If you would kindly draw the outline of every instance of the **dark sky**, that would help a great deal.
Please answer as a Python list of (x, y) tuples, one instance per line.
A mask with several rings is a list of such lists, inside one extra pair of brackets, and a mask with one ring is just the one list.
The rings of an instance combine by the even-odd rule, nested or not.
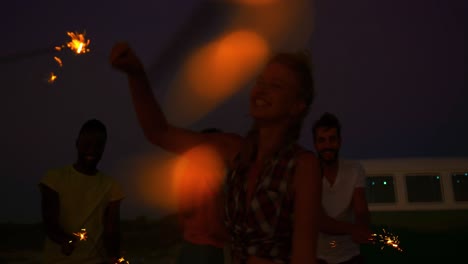
[[(143, 61), (154, 84), (163, 84), (163, 79), (174, 72), (192, 44), (219, 30), (220, 26), (207, 20), (192, 22), (191, 17), (202, 4), (203, 0), (141, 1), (96, 1), (84, 4), (79, 2), (75, 5), (68, 1), (29, 1), (3, 2), (0, 11), (0, 57), (38, 50), (67, 41), (66, 31), (85, 30), (92, 42), (91, 53), (80, 56), (61, 54), (65, 66), (59, 70), (59, 80), (51, 86), (44, 81), (49, 71), (57, 69), (52, 53), (0, 61), (0, 80), (2, 91), (0, 117), (3, 123), (0, 136), (2, 143), (1, 169), (3, 177), (0, 193), (1, 206), (0, 221), (35, 221), (39, 219), (39, 194), (36, 185), (47, 169), (72, 163), (75, 157), (74, 141), (79, 128), (85, 120), (96, 117), (107, 124), (110, 139), (100, 168), (118, 176), (120, 165), (130, 158), (156, 150), (146, 142), (136, 121), (124, 76), (109, 68), (107, 57), (114, 42), (121, 40), (129, 41)], [(467, 8), (464, 0), (412, 0), (374, 1), (368, 0), (334, 1), (317, 1), (314, 35), (310, 47), (313, 53), (317, 92), (316, 100), (306, 121), (301, 141), (307, 148), (311, 146), (310, 126), (312, 121), (325, 111), (333, 112), (341, 119), (343, 127), (343, 156), (355, 159), (401, 157), (468, 156), (468, 123), (467, 106), (465, 29)], [(246, 89), (223, 104), (192, 127), (197, 129), (208, 126), (216, 126), (227, 131), (243, 133), (248, 127)], [(124, 217), (155, 213), (154, 209), (138, 206), (130, 198), (123, 206)], [(161, 88), (154, 92), (160, 96), (167, 91)], [(212, 21), (222, 21), (218, 16)]]

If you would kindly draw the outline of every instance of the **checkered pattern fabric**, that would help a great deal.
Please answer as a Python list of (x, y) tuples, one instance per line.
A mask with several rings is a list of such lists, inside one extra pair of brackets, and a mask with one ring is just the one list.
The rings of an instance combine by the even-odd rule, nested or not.
[[(227, 180), (226, 193), (225, 222), (231, 236), (232, 255), (242, 263), (246, 261), (248, 256), (252, 255), (270, 260), (276, 263), (289, 263), (291, 252), (293, 200), (294, 195), (291, 187), (291, 183), (295, 169), (297, 155), (299, 147), (295, 144), (291, 144), (278, 151), (271, 159), (266, 161), (261, 171), (253, 193), (252, 199), (247, 207), (247, 175), (251, 162), (245, 166), (238, 166), (229, 172)], [(238, 155), (236, 164), (240, 164)]]

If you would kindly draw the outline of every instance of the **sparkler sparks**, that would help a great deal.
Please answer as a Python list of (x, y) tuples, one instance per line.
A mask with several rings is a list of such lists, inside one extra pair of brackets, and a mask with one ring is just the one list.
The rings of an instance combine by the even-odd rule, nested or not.
[(52, 72), (51, 72), (47, 80), (50, 84), (51, 83), (55, 82), (55, 81), (57, 78), (57, 76)]
[(54, 60), (57, 62), (60, 67), (64, 66), (63, 65), (62, 61), (59, 57), (55, 56), (54, 55)]
[[(404, 249), (400, 248), (400, 241), (397, 235), (395, 235), (391, 233), (384, 229), (382, 229), (383, 233), (379, 234), (376, 233), (372, 234), (372, 239), (370, 240), (372, 244), (380, 246), (381, 251), (382, 250), (386, 247), (390, 247), (395, 249), (400, 252), (403, 252), (403, 250)], [(340, 245), (334, 240), (333, 240), (329, 242), (330, 249), (331, 248), (335, 248)]]
[(89, 52), (90, 50), (88, 47), (90, 43), (90, 40), (85, 38), (85, 33), (67, 32), (67, 34), (71, 39), (72, 40), (65, 45), (71, 50), (77, 54), (81, 54)]
[[(54, 47), (55, 51), (59, 52), (63, 50), (63, 49), (67, 47), (76, 54), (78, 55), (86, 53), (90, 51), (89, 47), (90, 41), (90, 39), (86, 39), (85, 35), (86, 33), (71, 32), (67, 32), (67, 35), (72, 39), (68, 42), (60, 46), (56, 46)], [(57, 78), (58, 77), (54, 74), (56, 73), (51, 73), (50, 77), (48, 78), (48, 82), (50, 83), (54, 83)], [(63, 63), (61, 58), (57, 56), (54, 56), (54, 60), (58, 63), (59, 67), (63, 67)]]
[(381, 246), (380, 250), (382, 250), (386, 247), (391, 247), (401, 252), (404, 251), (399, 247), (400, 242), (399, 237), (385, 230), (386, 229), (382, 229), (383, 233), (381, 234), (371, 234), (374, 238), (373, 242), (379, 242)]
[(129, 264), (130, 262), (126, 260), (122, 257), (120, 257), (115, 264)]
[(87, 239), (87, 233), (86, 229), (82, 228), (84, 229), (82, 229), (78, 232), (73, 233), (73, 235), (75, 235), (78, 239), (79, 237), (79, 241), (86, 241)]
[[(83, 228), (78, 232), (74, 232), (73, 235), (79, 239), (78, 241), (87, 241), (88, 237), (87, 232), (85, 228)], [(117, 259), (114, 264), (129, 264), (131, 263), (124, 258), (125, 257), (121, 257)], [(70, 239), (69, 243), (73, 243), (72, 239), (71, 241)]]

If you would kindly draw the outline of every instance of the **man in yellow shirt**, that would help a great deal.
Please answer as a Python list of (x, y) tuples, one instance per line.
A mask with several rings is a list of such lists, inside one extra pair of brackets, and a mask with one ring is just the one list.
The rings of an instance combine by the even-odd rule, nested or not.
[[(75, 164), (56, 169), (49, 170), (39, 184), (42, 198), (42, 215), (47, 237), (45, 242), (44, 257), (44, 263), (69, 263), (90, 264), (113, 263), (120, 255), (120, 232), (119, 228), (120, 214), (120, 203), (124, 196), (122, 190), (116, 181), (100, 172), (97, 167), (105, 148), (107, 133), (105, 125), (96, 119), (92, 119), (83, 124), (76, 141), (77, 159)], [(81, 231), (82, 229), (86, 230), (87, 237), (86, 241), (80, 241), (74, 233)]]

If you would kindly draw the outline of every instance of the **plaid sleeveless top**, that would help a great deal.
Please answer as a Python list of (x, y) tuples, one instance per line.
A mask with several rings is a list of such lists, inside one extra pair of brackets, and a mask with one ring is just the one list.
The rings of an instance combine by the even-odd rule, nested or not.
[[(277, 263), (289, 263), (291, 258), (294, 196), (291, 186), (296, 164), (296, 158), (299, 148), (296, 144), (290, 144), (279, 151), (270, 159), (266, 161), (261, 170), (254, 188), (251, 201), (246, 208), (247, 202), (247, 175), (252, 161), (243, 167), (237, 165), (227, 174), (226, 191), (225, 223), (231, 237), (231, 249), (233, 257), (239, 259), (241, 263), (245, 263), (247, 259), (251, 255), (270, 260)], [(239, 164), (239, 154), (233, 164)]]

